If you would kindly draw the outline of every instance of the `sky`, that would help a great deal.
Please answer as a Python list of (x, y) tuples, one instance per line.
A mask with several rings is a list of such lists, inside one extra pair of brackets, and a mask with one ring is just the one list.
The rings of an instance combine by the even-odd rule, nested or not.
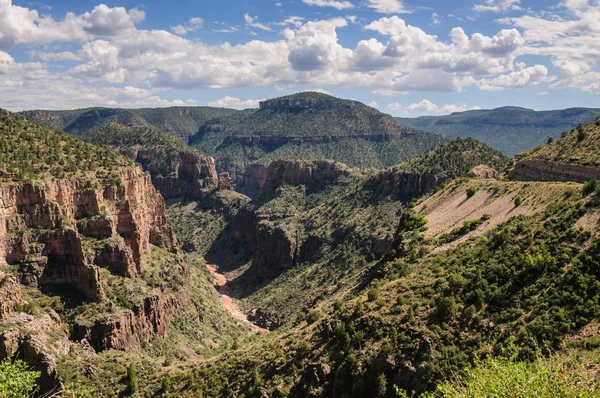
[(541, 110), (574, 107), (600, 107), (600, 0), (212, 0), (121, 0), (100, 2), (92, 0), (36, 1), (0, 0), (0, 107), (15, 111), (29, 109), (69, 109), (93, 106), (120, 107), (213, 106), (239, 109), (257, 107), (260, 100), (306, 91), (319, 91), (343, 98), (358, 100), (395, 116), (437, 115), (479, 108), (488, 109), (509, 105)]

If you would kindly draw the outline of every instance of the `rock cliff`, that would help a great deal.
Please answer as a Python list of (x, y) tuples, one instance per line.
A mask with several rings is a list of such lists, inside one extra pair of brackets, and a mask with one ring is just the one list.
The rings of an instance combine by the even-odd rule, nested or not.
[(267, 169), (263, 190), (265, 194), (273, 194), (278, 187), (285, 185), (309, 185), (330, 183), (342, 176), (349, 174), (349, 168), (341, 163), (327, 160), (317, 161), (279, 160), (271, 163)]
[(600, 179), (600, 168), (588, 166), (584, 166), (573, 164), (560, 163), (539, 159), (525, 159), (518, 162), (510, 174), (510, 177), (515, 180), (526, 181), (571, 182), (585, 182), (594, 179)]
[(122, 168), (110, 179), (105, 175), (97, 175), (93, 181), (73, 178), (48, 181), (43, 186), (26, 183), (3, 183), (0, 187), (0, 263), (19, 266), (23, 276), (22, 282), (33, 286), (48, 284), (66, 284), (77, 290), (89, 300), (96, 301), (103, 297), (98, 267), (105, 267), (117, 274), (134, 277), (141, 273), (141, 257), (151, 244), (171, 250), (176, 250), (176, 242), (172, 231), (166, 222), (164, 201), (152, 186), (149, 176), (136, 168)]
[(121, 153), (129, 157), (133, 160), (142, 165), (143, 169), (149, 171), (152, 177), (152, 183), (165, 199), (171, 199), (181, 197), (200, 199), (204, 191), (220, 187), (223, 189), (231, 189), (226, 183), (220, 184), (218, 175), (216, 169), (214, 158), (202, 156), (195, 151), (183, 152), (177, 162), (172, 165), (156, 165), (153, 160), (163, 155), (159, 153), (160, 149), (147, 149), (135, 148), (131, 149), (121, 150)]
[(392, 169), (386, 169), (369, 179), (366, 183), (370, 190), (380, 195), (391, 195), (405, 201), (409, 201), (430, 192), (448, 180), (448, 178), (439, 176), (432, 173), (422, 173), (414, 171), (399, 172)]
[[(6, 297), (0, 309), (1, 322), (25, 315), (18, 310), (24, 303), (19, 283), (46, 290), (66, 287), (83, 301), (102, 302), (107, 300), (101, 269), (106, 268), (112, 275), (138, 279), (144, 270), (142, 258), (149, 252), (151, 245), (176, 253), (179, 249), (171, 228), (166, 224), (164, 200), (153, 187), (149, 175), (136, 167), (119, 168), (110, 178), (97, 172), (96, 177), (84, 180), (73, 178), (52, 180), (40, 185), (13, 182), (0, 184), (0, 263), (17, 267), (17, 277), (5, 277), (0, 284), (0, 297)], [(98, 351), (111, 348), (121, 350), (140, 345), (155, 335), (164, 335), (168, 324), (177, 313), (185, 310), (189, 299), (183, 288), (180, 293), (169, 294), (156, 290), (130, 311), (115, 307), (90, 325), (75, 324), (65, 337), (79, 341), (85, 339)], [(39, 321), (35, 318), (9, 333), (0, 334), (0, 357), (24, 355), (28, 362), (45, 371), (50, 385), (54, 366), (48, 367), (52, 357), (48, 352), (48, 345), (38, 340), (27, 340), (26, 336)], [(181, 279), (185, 285), (187, 281), (187, 268), (183, 263)]]
[(97, 351), (102, 351), (110, 349), (125, 350), (148, 343), (153, 336), (166, 336), (167, 328), (173, 317), (185, 310), (189, 304), (189, 298), (187, 292), (183, 292), (178, 295), (164, 297), (158, 296), (146, 297), (141, 305), (137, 305), (132, 309), (116, 315), (111, 315), (104, 319), (98, 320), (90, 324), (75, 324), (70, 338), (76, 341), (85, 340)]

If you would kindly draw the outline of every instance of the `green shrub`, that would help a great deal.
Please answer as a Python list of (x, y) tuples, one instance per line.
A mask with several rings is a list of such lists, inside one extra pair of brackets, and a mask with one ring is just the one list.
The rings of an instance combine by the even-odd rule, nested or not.
[(12, 362), (8, 359), (6, 359), (0, 363), (0, 397), (13, 398), (25, 398), (31, 396), (32, 393), (36, 385), (36, 380), (40, 377), (40, 372), (30, 370), (26, 364), (23, 361), (19, 360)]
[(371, 288), (367, 293), (367, 297), (370, 302), (374, 301), (379, 297), (380, 293), (379, 289), (375, 288)]
[(577, 128), (577, 140), (580, 142), (584, 140), (587, 136), (587, 134), (582, 125), (580, 123)]
[(438, 386), (437, 393), (446, 398), (513, 397), (529, 398), (540, 397), (595, 397), (600, 391), (598, 383), (588, 379), (582, 365), (575, 364), (555, 363), (561, 361), (553, 360), (538, 360), (531, 364), (503, 359), (490, 359), (478, 364), (476, 368), (465, 371), (464, 375), (459, 376), (454, 380), (448, 381)]
[(466, 193), (467, 197), (470, 198), (473, 196), (474, 196), (478, 189), (476, 188), (478, 187), (470, 186), (471, 187), (467, 188)]
[(317, 310), (313, 310), (307, 313), (306, 320), (308, 324), (311, 324), (319, 320), (322, 316), (321, 312)]
[(139, 390), (138, 383), (137, 369), (136, 365), (132, 363), (128, 366), (127, 371), (126, 379), (127, 393), (131, 396), (135, 395), (138, 391)]
[(597, 180), (593, 179), (584, 184), (582, 191), (583, 195), (588, 195), (594, 192), (598, 189), (599, 185)]
[(523, 201), (523, 198), (519, 195), (517, 195), (514, 200), (514, 205), (517, 207), (521, 205)]

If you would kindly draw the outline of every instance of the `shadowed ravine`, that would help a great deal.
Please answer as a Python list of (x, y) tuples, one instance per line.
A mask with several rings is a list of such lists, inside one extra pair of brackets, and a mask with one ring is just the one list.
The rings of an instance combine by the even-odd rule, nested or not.
[(269, 330), (258, 326), (254, 324), (247, 319), (247, 316), (228, 294), (231, 289), (227, 284), (227, 280), (225, 276), (217, 272), (218, 270), (216, 266), (207, 264), (207, 268), (214, 277), (216, 282), (218, 292), (222, 303), (226, 310), (235, 318), (252, 326), (252, 332), (257, 332), (264, 333), (269, 332)]

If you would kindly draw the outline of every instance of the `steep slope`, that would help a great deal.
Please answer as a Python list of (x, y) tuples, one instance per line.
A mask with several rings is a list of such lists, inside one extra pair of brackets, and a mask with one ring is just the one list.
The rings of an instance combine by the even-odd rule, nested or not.
[[(149, 171), (154, 185), (166, 199), (176, 198), (184, 196), (190, 198), (201, 198), (219, 187), (219, 178), (216, 171), (214, 159), (200, 155), (197, 151), (189, 147), (176, 138), (153, 128), (132, 128), (113, 123), (109, 123), (84, 134), (81, 138), (96, 145), (102, 145), (119, 152), (142, 165), (143, 169)], [(226, 180), (228, 176), (222, 176)]]
[(561, 137), (546, 145), (525, 152), (516, 156), (517, 162), (511, 174), (512, 179), (530, 181), (571, 181), (582, 182), (600, 178), (599, 168), (600, 164), (600, 118), (585, 126), (581, 125), (569, 132), (563, 133)]
[(279, 159), (318, 160), (333, 159), (357, 168), (386, 167), (419, 155), (444, 142), (444, 138), (433, 134), (420, 132), (406, 127), (397, 126), (391, 117), (361, 103), (354, 101), (343, 100), (320, 93), (306, 92), (264, 101), (258, 111), (245, 111), (234, 116), (210, 120), (201, 126), (197, 134), (190, 138), (190, 145), (197, 147), (202, 152), (217, 157), (217, 168), (230, 172), (237, 177), (241, 176), (247, 165), (254, 163), (266, 164)]
[[(184, 315), (188, 329), (207, 330), (205, 315), (215, 311), (202, 308), (217, 298), (206, 293), (208, 274), (199, 274), (198, 265), (190, 269), (179, 250), (176, 238), (166, 220), (164, 200), (152, 185), (149, 175), (127, 158), (103, 148), (83, 142), (17, 115), (0, 110), (0, 251), (0, 297), (4, 298), (0, 315), (0, 358), (21, 358), (42, 372), (40, 382), (41, 393), (62, 388), (61, 362), (71, 354), (78, 358), (112, 349), (128, 350), (151, 346), (151, 341), (161, 337), (186, 335), (185, 328), (176, 326)], [(222, 329), (218, 335), (208, 332), (195, 340), (212, 337), (214, 344), (231, 337), (227, 320), (217, 323)], [(206, 347), (208, 342), (197, 344)]]
[(600, 115), (600, 109), (575, 108), (551, 111), (537, 111), (516, 107), (504, 107), (491, 110), (478, 110), (454, 113), (447, 116), (430, 116), (414, 118), (394, 118), (398, 123), (418, 129), (456, 137), (470, 137), (475, 138), (510, 156), (531, 148), (545, 143), (549, 137), (558, 138), (563, 131), (571, 130), (580, 123), (589, 123)]

